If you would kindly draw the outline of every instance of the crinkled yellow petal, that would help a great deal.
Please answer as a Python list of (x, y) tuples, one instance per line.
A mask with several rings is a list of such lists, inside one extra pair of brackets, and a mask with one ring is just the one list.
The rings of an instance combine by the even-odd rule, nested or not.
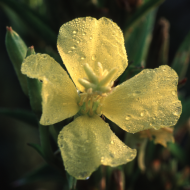
[(171, 142), (174, 143), (173, 130), (173, 128), (165, 127), (167, 128), (162, 128), (158, 130), (152, 129), (147, 130), (143, 131), (140, 132), (140, 137), (143, 138), (149, 138), (149, 139), (153, 137), (154, 137), (154, 141), (156, 144), (160, 144), (164, 146), (165, 147), (167, 147), (167, 142)]
[(123, 34), (121, 30), (117, 25), (117, 24), (106, 18), (102, 18), (98, 20), (94, 18), (90, 17), (86, 17), (82, 18), (78, 18), (66, 23), (60, 28), (57, 45), (60, 54), (65, 65), (78, 89), (83, 92), (84, 88), (78, 81), (79, 78), (87, 77), (83, 65), (87, 62), (96, 74), (99, 74), (98, 69), (98, 61), (102, 64), (103, 68), (109, 71), (115, 67), (118, 69), (113, 79), (114, 80), (118, 78), (128, 65), (127, 57), (124, 42)]
[(79, 108), (77, 104), (78, 96), (76, 88), (66, 72), (55, 60), (48, 55), (44, 54), (35, 54), (37, 55), (32, 55), (26, 58), (23, 63), (21, 69), (22, 73), (27, 75), (28, 77), (35, 78), (43, 81), (42, 90), (42, 114), (41, 118), (40, 123), (44, 125), (50, 125), (65, 119), (74, 115), (78, 112)]
[(78, 117), (72, 122), (63, 128), (58, 137), (58, 143), (64, 163), (65, 168), (68, 172), (71, 175), (78, 179), (84, 179), (91, 175), (92, 172), (96, 170), (99, 165), (104, 164), (102, 165), (117, 166), (126, 163), (134, 159), (136, 155), (136, 149), (131, 149), (125, 145), (122, 141), (119, 140), (111, 130), (108, 124), (105, 123), (101, 118), (96, 115), (92, 117), (86, 116), (88, 115), (83, 115)]
[(108, 118), (114, 122), (122, 128), (128, 132), (134, 133), (143, 130), (147, 129), (152, 128), (158, 129), (162, 127), (168, 127), (176, 124), (180, 116), (182, 109), (181, 103), (178, 99), (177, 91), (178, 77), (175, 71), (168, 66), (160, 66), (160, 67), (156, 69), (146, 69), (144, 70), (134, 77), (130, 79), (114, 89), (113, 92), (106, 97), (102, 107), (102, 113)]

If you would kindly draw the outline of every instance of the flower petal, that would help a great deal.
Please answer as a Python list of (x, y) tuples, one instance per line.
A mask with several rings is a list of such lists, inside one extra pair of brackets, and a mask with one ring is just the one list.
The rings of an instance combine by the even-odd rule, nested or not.
[(116, 166), (127, 163), (135, 158), (136, 154), (136, 150), (128, 147), (116, 137), (114, 133), (110, 129), (110, 128), (101, 118), (96, 115), (92, 117), (86, 116), (88, 115), (79, 116), (79, 117), (62, 129), (58, 137), (58, 144), (60, 148), (62, 157), (64, 162), (65, 169), (73, 176), (78, 179), (84, 179), (91, 175), (92, 172), (95, 171), (100, 164), (112, 166)]
[(109, 71), (115, 67), (118, 69), (115, 75), (113, 80), (117, 79), (125, 69), (128, 64), (124, 42), (123, 34), (121, 30), (117, 25), (117, 24), (106, 18), (102, 18), (98, 20), (89, 16), (84, 18), (78, 18), (66, 23), (60, 28), (57, 45), (60, 54), (65, 65), (78, 89), (82, 92), (84, 90), (83, 86), (78, 82), (78, 79), (86, 77), (86, 74), (83, 67), (84, 63), (88, 63), (91, 68), (98, 74), (98, 61), (102, 64), (103, 68)]
[(128, 132), (134, 133), (143, 130), (147, 129), (152, 128), (158, 129), (162, 127), (168, 127), (176, 124), (180, 116), (182, 109), (181, 103), (178, 99), (177, 93), (177, 89), (178, 77), (175, 71), (168, 66), (164, 65), (156, 69), (146, 69), (144, 70), (134, 77), (125, 82), (116, 88), (111, 94), (106, 97), (104, 103), (102, 107), (102, 113), (108, 118), (114, 122), (122, 128)]
[(35, 54), (37, 55), (32, 55), (26, 58), (23, 63), (21, 69), (22, 73), (27, 75), (27, 76), (32, 78), (36, 78), (43, 81), (42, 90), (42, 115), (40, 123), (44, 125), (50, 125), (65, 119), (74, 115), (78, 112), (79, 109), (77, 104), (78, 98), (77, 90), (67, 74), (61, 66), (52, 58), (48, 55), (44, 54)]
[(160, 144), (165, 147), (167, 147), (167, 142), (171, 142), (174, 143), (173, 130), (173, 128), (165, 127), (166, 128), (162, 128), (158, 130), (152, 129), (147, 130), (143, 131), (140, 132), (140, 137), (143, 138), (149, 138), (151, 141), (153, 136), (154, 138), (155, 136), (154, 140), (155, 144)]

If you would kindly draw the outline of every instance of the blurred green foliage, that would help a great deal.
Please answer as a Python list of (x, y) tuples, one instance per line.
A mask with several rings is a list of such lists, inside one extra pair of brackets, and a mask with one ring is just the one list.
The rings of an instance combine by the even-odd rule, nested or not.
[[(6, 83), (2, 88), (7, 96), (7, 102), (1, 101), (0, 114), (2, 119), (1, 126), (2, 133), (10, 139), (10, 145), (2, 135), (1, 142), (2, 146), (1, 153), (7, 155), (7, 160), (3, 160), (7, 165), (1, 171), (10, 185), (0, 188), (9, 189), (36, 189), (39, 187), (46, 189), (76, 189), (81, 190), (86, 189), (93, 190), (98, 189), (103, 190), (146, 189), (163, 189), (167, 190), (174, 189), (188, 189), (190, 186), (190, 140), (189, 136), (190, 122), (190, 99), (186, 97), (184, 92), (180, 87), (186, 84), (183, 79), (189, 75), (188, 71), (190, 59), (190, 32), (181, 44), (172, 62), (169, 62), (168, 56), (169, 46), (169, 23), (164, 19), (156, 19), (157, 8), (164, 0), (72, 0), (68, 1), (58, 0), (0, 0), (0, 8), (3, 12), (5, 17), (12, 27), (22, 38), (17, 35), (14, 31), (7, 27), (6, 42), (6, 48), (9, 56), (17, 75), (23, 91), (28, 96), (25, 96), (18, 85), (11, 85), (11, 75), (15, 76), (13, 71), (8, 75)], [(91, 16), (98, 19), (103, 16), (111, 19), (120, 26), (124, 34), (127, 53), (129, 61), (128, 67), (116, 83), (121, 83), (130, 78), (145, 68), (154, 68), (164, 64), (170, 65), (179, 74), (179, 97), (182, 100), (183, 110), (181, 117), (176, 125), (174, 134), (176, 142), (175, 144), (169, 143), (166, 149), (149, 141), (145, 150), (145, 158), (146, 170), (143, 174), (139, 168), (136, 159), (127, 165), (116, 168), (112, 168), (103, 166), (98, 168), (87, 181), (77, 181), (65, 171), (56, 142), (56, 139), (60, 129), (69, 123), (73, 118), (67, 119), (53, 126), (42, 126), (38, 124), (41, 113), (41, 83), (34, 79), (23, 79), (23, 75), (20, 71), (20, 66), (25, 56), (39, 52), (47, 53), (60, 63), (61, 66), (64, 67), (56, 49), (56, 44), (58, 31), (61, 25), (77, 17), (83, 17), (86, 16)], [(11, 154), (5, 152), (14, 148), (20, 150), (21, 144), (21, 140), (13, 147), (14, 139), (20, 138), (26, 136), (23, 141), (29, 145), (27, 148), (28, 152), (22, 151)], [(119, 138), (124, 141), (127, 137), (126, 133), (119, 129), (115, 129), (114, 124), (108, 121)], [(30, 167), (22, 165), (21, 154), (25, 159), (29, 159), (27, 163)], [(7, 63), (2, 52), (1, 57), (1, 62), (6, 65)], [(15, 170), (17, 164), (26, 169), (20, 169), (21, 173)], [(12, 95), (18, 97), (19, 101), (18, 103), (12, 99)], [(27, 170), (32, 170), (28, 174), (23, 175)], [(3, 81), (6, 77), (2, 74), (1, 81)], [(27, 46), (34, 45), (35, 49), (31, 46), (27, 51)], [(16, 175), (9, 175), (12, 171)], [(2, 127), (9, 125), (7, 129)], [(13, 88), (13, 91), (6, 89)], [(16, 92), (13, 95), (9, 92)], [(8, 121), (10, 117), (13, 121)], [(11, 158), (16, 154), (15, 158)], [(43, 160), (38, 155), (42, 156)]]

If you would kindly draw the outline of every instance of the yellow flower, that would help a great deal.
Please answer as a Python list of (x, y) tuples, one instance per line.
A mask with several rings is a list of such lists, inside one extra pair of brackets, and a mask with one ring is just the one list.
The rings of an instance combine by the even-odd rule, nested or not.
[(127, 163), (135, 158), (136, 154), (136, 150), (128, 147), (116, 137), (108, 125), (99, 116), (103, 114), (127, 132), (133, 133), (150, 128), (168, 127), (176, 123), (181, 113), (181, 103), (178, 99), (177, 94), (177, 89), (178, 75), (168, 66), (162, 66), (157, 69), (146, 69), (134, 77), (113, 89), (111, 88), (113, 81), (119, 77), (126, 68), (128, 64), (124, 42), (123, 35), (119, 27), (113, 22), (106, 18), (97, 19), (89, 17), (75, 19), (63, 25), (60, 29), (58, 39), (58, 50), (73, 81), (73, 83), (68, 75), (54, 59), (44, 54), (31, 55), (22, 63), (22, 72), (29, 77), (36, 78), (43, 81), (42, 92), (42, 107), (43, 113), (41, 117), (40, 123), (44, 125), (50, 125), (75, 115), (75, 120), (62, 129), (58, 137), (58, 143), (64, 163), (65, 169), (73, 176), (78, 179), (84, 179), (89, 176), (100, 165), (116, 166)]

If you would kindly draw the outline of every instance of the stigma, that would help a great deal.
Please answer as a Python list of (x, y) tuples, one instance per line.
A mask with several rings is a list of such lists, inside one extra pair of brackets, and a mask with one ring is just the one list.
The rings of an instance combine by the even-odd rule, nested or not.
[(113, 84), (114, 83), (113, 78), (118, 69), (114, 68), (108, 72), (107, 70), (103, 70), (102, 64), (98, 61), (98, 74), (95, 74), (95, 73), (92, 69), (87, 63), (84, 65), (84, 69), (87, 76), (87, 78), (80, 79), (78, 80), (80, 84), (85, 88), (84, 92), (80, 93), (79, 96), (79, 100), (78, 104), (80, 108), (79, 112), (83, 115), (84, 114), (88, 114), (89, 116), (93, 116), (94, 114), (101, 115), (101, 109), (103, 101), (104, 98), (111, 92)]

